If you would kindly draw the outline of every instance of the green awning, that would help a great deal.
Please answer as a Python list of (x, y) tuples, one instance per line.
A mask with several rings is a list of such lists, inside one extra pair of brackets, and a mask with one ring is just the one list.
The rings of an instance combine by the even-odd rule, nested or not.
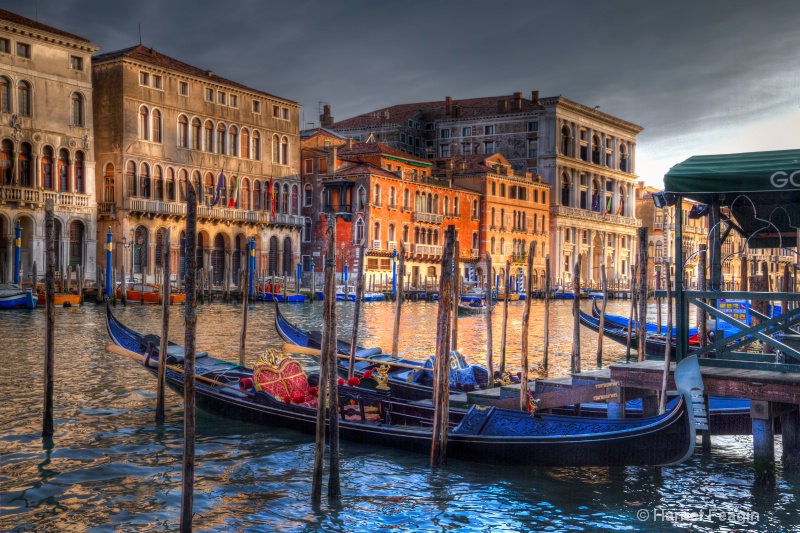
[(721, 207), (727, 208), (730, 218), (747, 233), (749, 247), (758, 248), (795, 247), (797, 240), (797, 230), (800, 226), (800, 149), (777, 151), (698, 156), (694, 156), (672, 167), (664, 177), (665, 194), (669, 196), (678, 194), (685, 198), (708, 204), (714, 199), (718, 199)]

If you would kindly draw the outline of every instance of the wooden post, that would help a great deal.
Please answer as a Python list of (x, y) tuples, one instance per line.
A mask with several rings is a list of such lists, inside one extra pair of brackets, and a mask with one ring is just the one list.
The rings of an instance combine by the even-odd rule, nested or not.
[(123, 306), (127, 306), (127, 285), (125, 269), (124, 265), (120, 267), (121, 275), (121, 298)]
[(360, 315), (360, 310), (364, 294), (364, 277), (363, 273), (364, 257), (366, 242), (366, 236), (359, 247), (358, 259), (357, 262), (356, 291), (353, 318), (353, 325), (350, 349), (350, 358), (348, 368), (348, 379), (353, 377), (354, 373), (355, 355), (356, 355)]
[[(460, 249), (458, 241), (454, 241), (453, 272), (453, 277), (452, 284), (453, 296), (452, 301), (453, 309), (451, 314), (452, 322), (452, 331), (451, 350), (456, 351), (458, 348), (458, 304), (460, 297), (461, 288), (459, 266), (460, 264), (459, 259)], [(425, 282), (426, 297), (429, 289), (426, 275)]]
[(171, 292), (170, 277), (170, 254), (168, 245), (171, 232), (169, 227), (164, 236), (164, 241), (167, 245), (163, 247), (163, 276), (162, 289), (163, 293), (162, 302), (162, 323), (158, 362), (157, 402), (155, 415), (157, 422), (165, 419), (165, 378), (169, 328), (170, 290)]
[[(656, 298), (656, 306), (657, 320), (656, 318), (657, 326), (657, 332), (661, 335), (663, 322), (662, 319), (662, 299), (659, 295)], [(655, 281), (656, 287), (656, 291), (662, 290), (662, 283), (661, 276), (657, 275)]]
[[(639, 249), (639, 256), (638, 261), (639, 271), (638, 288), (639, 300), (638, 304), (639, 310), (637, 334), (638, 336), (638, 357), (639, 361), (644, 361), (646, 354), (646, 340), (647, 334), (646, 330), (647, 308), (647, 278), (648, 256), (648, 227), (642, 227), (638, 229)], [(681, 264), (676, 266), (680, 268)]]
[[(37, 267), (37, 263), (35, 260), (32, 267), (32, 295), (35, 300), (37, 300), (37, 306), (38, 304), (38, 287), (37, 280), (38, 276)], [(45, 267), (46, 269), (46, 264)]]
[(239, 351), (239, 365), (245, 367), (245, 360), (246, 342), (249, 301), (250, 267), (244, 269), (244, 276), (239, 278), (244, 280), (243, 287), (241, 291), (242, 309), (242, 322), (240, 334)]
[(451, 326), (453, 269), (454, 263), (454, 246), (455, 226), (449, 225), (445, 234), (445, 246), (443, 250), (439, 288), (439, 302), (437, 318), (437, 330), (433, 396), (434, 414), (430, 460), (431, 467), (442, 466), (446, 465), (447, 433), (449, 418), (449, 383)]
[[(83, 305), (83, 292), (84, 272), (84, 268), (79, 264), (76, 268), (77, 272), (77, 294), (79, 298), (79, 303)], [(788, 273), (788, 266), (787, 271)], [(35, 282), (34, 285), (35, 288)]]
[(192, 529), (195, 458), (195, 347), (197, 316), (196, 266), (197, 213), (196, 194), (193, 184), (187, 181), (187, 209), (185, 237), (186, 259), (186, 299), (184, 308), (185, 324), (184, 359), (184, 439), (182, 469), (182, 487), (180, 529), (181, 533), (190, 533)]
[(542, 365), (544, 370), (548, 371), (549, 355), (549, 312), (551, 283), (551, 268), (550, 255), (548, 254), (545, 259), (545, 280), (544, 303), (543, 345), (543, 358)]
[(637, 269), (635, 265), (632, 268), (629, 286), (630, 294), (630, 306), (627, 330), (626, 353), (626, 362), (630, 362), (630, 354), (632, 342), (632, 333), (634, 322), (634, 317), (636, 306), (636, 300), (635, 296), (636, 290), (635, 286), (636, 286), (634, 275)]
[(402, 281), (405, 274), (405, 259), (404, 244), (401, 240), (399, 244), (398, 255), (397, 276), (401, 282), (397, 292), (395, 304), (395, 311), (392, 344), (392, 357), (397, 358), (399, 349), (399, 336), (401, 309), (404, 298), (404, 292), (402, 288)]
[[(699, 274), (698, 285), (699, 283), (698, 290), (704, 291), (707, 290), (706, 274), (707, 254), (707, 245), (701, 243), (699, 246), (698, 270)], [(697, 327), (699, 335), (700, 345), (705, 347), (707, 344), (707, 315), (705, 311), (699, 308), (697, 309)]]
[(42, 438), (51, 438), (54, 434), (54, 339), (55, 305), (54, 299), (55, 293), (55, 254), (54, 231), (54, 201), (48, 198), (45, 202), (45, 243), (46, 247), (45, 254), (46, 275), (45, 280), (46, 308), (45, 349), (44, 358), (44, 397)]
[(571, 359), (571, 373), (581, 373), (580, 348), (580, 319), (579, 315), (580, 307), (580, 279), (582, 258), (582, 254), (577, 254), (577, 257), (573, 272), (573, 294), (574, 298), (573, 305), (573, 343)]
[[(486, 362), (488, 374), (487, 386), (491, 389), (494, 385), (493, 348), (492, 313), (493, 302), (491, 286), (487, 284), (484, 287), (486, 303), (485, 315), (487, 348), (486, 349)], [(487, 271), (491, 273), (492, 260), (490, 254), (486, 251), (485, 258)]]
[(506, 351), (507, 322), (508, 318), (508, 306), (510, 290), (509, 281), (510, 261), (507, 260), (505, 264), (504, 295), (503, 312), (502, 316), (501, 337), (500, 356), (499, 371), (501, 375), (505, 373)]
[[(664, 362), (659, 409), (659, 414), (664, 414), (666, 411), (666, 398), (667, 386), (670, 370), (670, 362), (672, 347), (672, 308), (673, 304), (672, 299), (672, 291), (667, 290), (667, 320), (665, 340)], [(668, 288), (671, 283), (669, 264), (667, 261), (666, 279)]]
[(526, 296), (522, 320), (521, 366), (520, 389), (520, 411), (527, 411), (528, 405), (528, 374), (529, 360), (528, 345), (530, 312), (533, 288), (532, 278), (533, 264), (536, 243), (533, 240), (530, 244), (527, 260), (527, 271)]
[(597, 346), (596, 363), (599, 369), (602, 365), (603, 341), (604, 336), (603, 334), (605, 323), (605, 316), (608, 297), (607, 275), (604, 263), (601, 263), (600, 267), (601, 271), (601, 278), (603, 298), (601, 306), (601, 315), (599, 319), (598, 346)]

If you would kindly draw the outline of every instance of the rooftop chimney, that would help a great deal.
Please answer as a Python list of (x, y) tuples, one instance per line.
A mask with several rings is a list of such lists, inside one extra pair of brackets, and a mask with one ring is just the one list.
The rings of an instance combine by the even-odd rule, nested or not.
[(452, 114), (453, 101), (452, 97), (448, 96), (447, 96), (445, 100), (445, 112), (448, 117)]
[(517, 111), (521, 111), (522, 109), (522, 93), (520, 92), (515, 92), (514, 95), (514, 99)]
[(333, 126), (334, 120), (330, 113), (331, 109), (330, 105), (323, 105), (323, 113), (320, 117), (320, 126), (325, 128), (329, 128)]
[(538, 90), (534, 90), (533, 92), (532, 90), (532, 100), (533, 104), (538, 105), (540, 104), (539, 99), (539, 92)]
[(455, 118), (458, 118), (460, 115), (460, 107), (459, 105), (455, 105), (454, 107), (453, 105), (453, 114)]
[(498, 113), (504, 113), (508, 111), (508, 108), (507, 101), (504, 99), (497, 101), (497, 109)]

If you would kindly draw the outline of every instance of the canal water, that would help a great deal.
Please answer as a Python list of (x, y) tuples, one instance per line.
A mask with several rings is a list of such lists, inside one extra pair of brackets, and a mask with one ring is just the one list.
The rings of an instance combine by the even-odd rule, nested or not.
[[(308, 435), (229, 421), (198, 411), (194, 531), (364, 531), (654, 531), (683, 529), (697, 531), (800, 531), (800, 476), (783, 473), (777, 439), (774, 483), (757, 484), (752, 471), (751, 437), (714, 437), (712, 454), (697, 453), (683, 465), (666, 468), (497, 468), (450, 460), (445, 468), (430, 470), (427, 457), (342, 441), (342, 504), (315, 509), (310, 503), (313, 445)], [(107, 337), (102, 307), (90, 306), (56, 310), (55, 436), (50, 443), (41, 440), (44, 313), (40, 310), (1, 313), (0, 328), (0, 532), (175, 531), (178, 527), (181, 494), (182, 400), (172, 392), (167, 395), (167, 420), (161, 425), (154, 424), (155, 382), (137, 363), (104, 352)], [(199, 307), (197, 346), (215, 355), (237, 360), (241, 307), (215, 304)], [(423, 359), (434, 350), (436, 303), (410, 302), (403, 306), (400, 351), (408, 358)], [(571, 302), (552, 302), (550, 376), (567, 374), (572, 340)], [(282, 343), (274, 332), (272, 306), (256, 303), (249, 312), (248, 361), (251, 365), (264, 348)], [(392, 304), (364, 303), (361, 345), (391, 347)], [(459, 348), (472, 363), (485, 359), (485, 330), (481, 316), (459, 319)], [(159, 333), (160, 311), (158, 307), (117, 307), (115, 312), (124, 323), (144, 332)], [(509, 304), (507, 350), (507, 368), (518, 369), (523, 302)], [(286, 317), (310, 329), (320, 329), (321, 303), (284, 306)], [(530, 342), (533, 368), (541, 358), (543, 306), (533, 301)], [(595, 368), (596, 334), (582, 332), (583, 370)], [(338, 304), (340, 334), (348, 339), (353, 303)], [(182, 343), (182, 308), (172, 308), (170, 339)], [(605, 340), (604, 366), (625, 357), (624, 349)], [(498, 304), (494, 319), (495, 362), (499, 358), (502, 306)], [(609, 312), (627, 314), (627, 303), (609, 302)]]

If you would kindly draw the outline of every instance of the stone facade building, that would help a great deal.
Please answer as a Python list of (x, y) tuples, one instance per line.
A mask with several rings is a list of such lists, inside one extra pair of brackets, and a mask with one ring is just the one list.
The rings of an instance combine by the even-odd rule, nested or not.
[(90, 68), (91, 56), (97, 49), (89, 40), (0, 9), (0, 260), (5, 267), (0, 278), (13, 279), (13, 248), (17, 223), (21, 226), (21, 280), (29, 281), (34, 261), (40, 274), (44, 273), (44, 204), (50, 198), (55, 203), (55, 229), (56, 267), (58, 271), (79, 265), (85, 270), (85, 279), (94, 281), (96, 269), (96, 224), (94, 131), (92, 114), (93, 94)]
[[(92, 64), (95, 93), (96, 158), (101, 175), (97, 185), (101, 236), (111, 227), (115, 245), (115, 269), (123, 265), (137, 277), (153, 281), (155, 270), (162, 262), (162, 247), (168, 244), (173, 255), (171, 261), (173, 274), (183, 273), (185, 259), (183, 250), (186, 185), (191, 180), (198, 194), (198, 264), (207, 272), (213, 267), (213, 285), (222, 285), (225, 279), (237, 284), (239, 271), (247, 265), (248, 240), (255, 237), (258, 271), (273, 274), (293, 273), (299, 258), (302, 219), (300, 215), (299, 130), (299, 104), (243, 85), (172, 58), (145, 46), (140, 45), (94, 57)], [(172, 228), (169, 244), (163, 241), (166, 228)]]
[(637, 177), (635, 171), (636, 135), (641, 131), (641, 127), (562, 97), (540, 98), (537, 90), (527, 99), (519, 92), (512, 95), (458, 100), (447, 97), (442, 101), (396, 105), (335, 123), (327, 105), (320, 124), (345, 136), (360, 140), (371, 137), (396, 149), (424, 158), (443, 158), (500, 153), (517, 173), (529, 172), (550, 186), (549, 246), (552, 259), (552, 276), (558, 281), (571, 282), (573, 264), (578, 255), (582, 255), (582, 277), (585, 282), (600, 283), (600, 265), (605, 263), (609, 279), (627, 282), (630, 275), (631, 259), (636, 246), (636, 229), (641, 225), (635, 214), (634, 189)]

